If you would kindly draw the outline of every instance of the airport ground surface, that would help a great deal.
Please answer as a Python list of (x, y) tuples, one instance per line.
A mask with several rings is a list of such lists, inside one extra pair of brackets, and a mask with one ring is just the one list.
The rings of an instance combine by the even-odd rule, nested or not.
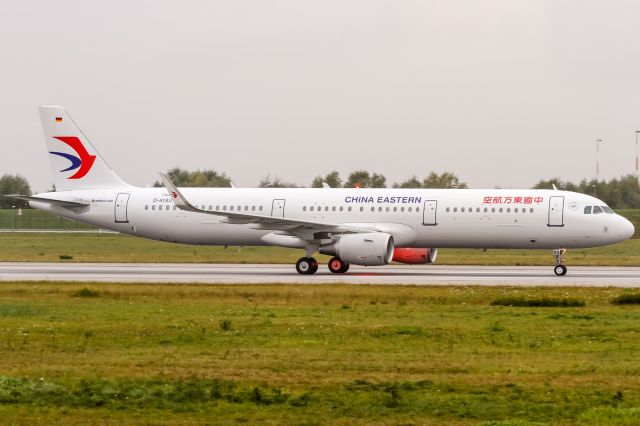
[(185, 264), (97, 263), (26, 263), (0, 263), (0, 280), (7, 281), (27, 280), (32, 281), (72, 281), (170, 283), (264, 284), (271, 283), (304, 284), (341, 283), (350, 284), (456, 285), (496, 286), (501, 285), (536, 286), (549, 286), (640, 287), (640, 267), (593, 267), (571, 266), (566, 276), (556, 277), (551, 266), (466, 266), (444, 265), (390, 265), (378, 267), (368, 267), (352, 266), (347, 274), (332, 274), (324, 264), (315, 275), (298, 275), (293, 265), (249, 264)]
[(0, 284), (0, 398), (3, 424), (91, 425), (142, 424), (175, 425), (214, 424), (388, 425), (393, 424), (502, 425), (638, 425), (640, 400), (638, 305), (613, 304), (619, 296), (639, 296), (634, 289), (579, 287), (528, 287), (325, 285), (168, 285), (48, 282), (4, 282)]

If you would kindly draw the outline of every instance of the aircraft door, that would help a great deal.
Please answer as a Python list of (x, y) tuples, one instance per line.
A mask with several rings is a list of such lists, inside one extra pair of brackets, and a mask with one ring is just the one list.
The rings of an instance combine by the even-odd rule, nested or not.
[(280, 217), (284, 218), (285, 199), (274, 199), (272, 203), (272, 209), (271, 216), (274, 217)]
[(424, 202), (423, 213), (423, 225), (428, 226), (433, 226), (437, 225), (436, 217), (437, 211), (437, 200), (427, 200)]
[(551, 196), (549, 203), (548, 222), (548, 226), (552, 227), (560, 227), (564, 226), (563, 220), (564, 200), (564, 196)]
[(130, 196), (130, 193), (119, 193), (116, 198), (115, 207), (115, 223), (128, 223), (127, 209)]

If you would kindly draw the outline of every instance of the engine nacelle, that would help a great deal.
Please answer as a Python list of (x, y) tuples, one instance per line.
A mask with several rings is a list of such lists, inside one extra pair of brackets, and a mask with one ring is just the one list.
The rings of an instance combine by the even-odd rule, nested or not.
[(334, 255), (338, 257), (342, 260), (351, 264), (366, 266), (376, 266), (388, 264), (392, 259), (394, 251), (394, 241), (392, 235), (385, 233), (363, 233), (359, 234), (346, 234), (341, 236), (337, 242), (324, 246), (320, 247), (319, 251), (324, 254)]
[(395, 262), (406, 264), (430, 264), (435, 262), (437, 255), (437, 248), (434, 249), (430, 248), (400, 248), (395, 248), (392, 260)]

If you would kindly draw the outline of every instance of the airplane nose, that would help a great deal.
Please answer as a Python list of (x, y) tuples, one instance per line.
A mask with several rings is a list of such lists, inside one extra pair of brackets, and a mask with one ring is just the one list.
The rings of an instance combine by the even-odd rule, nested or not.
[(633, 224), (627, 219), (623, 217), (621, 217), (622, 221), (621, 232), (621, 236), (625, 238), (623, 239), (628, 239), (632, 237), (633, 236), (635, 232), (635, 228)]

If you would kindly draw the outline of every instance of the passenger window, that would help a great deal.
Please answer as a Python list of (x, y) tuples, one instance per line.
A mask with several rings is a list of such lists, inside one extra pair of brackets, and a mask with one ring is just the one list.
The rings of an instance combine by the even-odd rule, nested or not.
[(453, 212), (457, 212), (457, 207), (454, 207), (453, 210)]
[(598, 206), (593, 206), (593, 214), (602, 214), (603, 212), (602, 208)]
[(417, 207), (416, 207), (415, 211), (418, 212), (419, 212), (419, 209), (421, 208)]
[(344, 211), (343, 210), (343, 206), (340, 206), (339, 209), (340, 212)]
[(503, 208), (501, 208), (503, 207), (499, 208), (499, 213), (502, 213), (503, 212)]
[(237, 208), (238, 211), (241, 211), (241, 207), (243, 206), (238, 205)]
[(530, 208), (529, 211), (531, 213), (533, 213), (534, 209), (532, 208)]
[(390, 211), (390, 207), (388, 205), (386, 208), (386, 212), (389, 212)]
[(152, 210), (155, 210), (155, 205), (152, 205)]
[(382, 212), (382, 206), (379, 206), (378, 208), (378, 212)]
[[(394, 213), (395, 212), (397, 212), (397, 208), (395, 205), (393, 208)], [(447, 210), (448, 212), (448, 207)]]
[(360, 208), (361, 213), (362, 211), (363, 213), (364, 208), (362, 205)]
[(508, 213), (510, 213), (510, 208), (507, 208), (506, 211)]
[(329, 207), (327, 206), (326, 205), (324, 210), (327, 211), (329, 210)]
[(212, 210), (212, 205), (209, 205), (208, 208), (210, 210)]
[(336, 211), (336, 207), (334, 205), (332, 208), (332, 211), (336, 212), (334, 211)]
[(465, 208), (463, 206), (461, 209), (461, 212), (465, 212)]
[(446, 212), (450, 212), (450, 208), (448, 206), (446, 209)]
[(352, 212), (352, 208), (350, 205), (348, 208), (349, 213), (351, 210)]
[(401, 212), (404, 212), (404, 207), (401, 207)]
[(225, 204), (223, 207), (223, 211), (226, 211), (227, 210), (227, 206)]
[[(253, 205), (251, 210), (254, 211), (255, 211), (255, 205)], [(305, 208), (306, 210), (306, 205)]]
[(488, 212), (488, 208), (486, 207), (484, 207), (484, 213), (487, 213)]
[(408, 207), (408, 212), (411, 212), (412, 211), (412, 207)]
[(146, 205), (145, 206), (145, 210), (148, 210), (148, 207), (150, 206)]
[(234, 206), (230, 206), (230, 211), (233, 211), (234, 210)]
[(310, 211), (314, 211), (314, 206), (311, 206), (310, 209)]
[(247, 211), (248, 211), (248, 207), (246, 204), (244, 210)]
[(477, 214), (478, 213), (480, 212), (480, 208), (478, 206), (476, 209)]
[(469, 213), (472, 213), (473, 212), (473, 208), (471, 207), (468, 209)]
[(263, 206), (259, 206), (259, 211), (262, 211), (263, 210)]
[(302, 210), (305, 211), (307, 210), (307, 207), (305, 206), (304, 205)]
[(591, 206), (586, 206), (584, 209), (584, 214), (591, 214), (592, 208)]
[(514, 207), (514, 212), (517, 213), (518, 213), (519, 209), (516, 207), (515, 209)]
[(492, 207), (491, 210), (492, 213), (495, 213), (496, 210), (495, 207)]
[(174, 211), (178, 208), (174, 205), (173, 208)]
[(371, 212), (374, 212), (375, 211), (375, 207), (372, 206), (371, 208)]

